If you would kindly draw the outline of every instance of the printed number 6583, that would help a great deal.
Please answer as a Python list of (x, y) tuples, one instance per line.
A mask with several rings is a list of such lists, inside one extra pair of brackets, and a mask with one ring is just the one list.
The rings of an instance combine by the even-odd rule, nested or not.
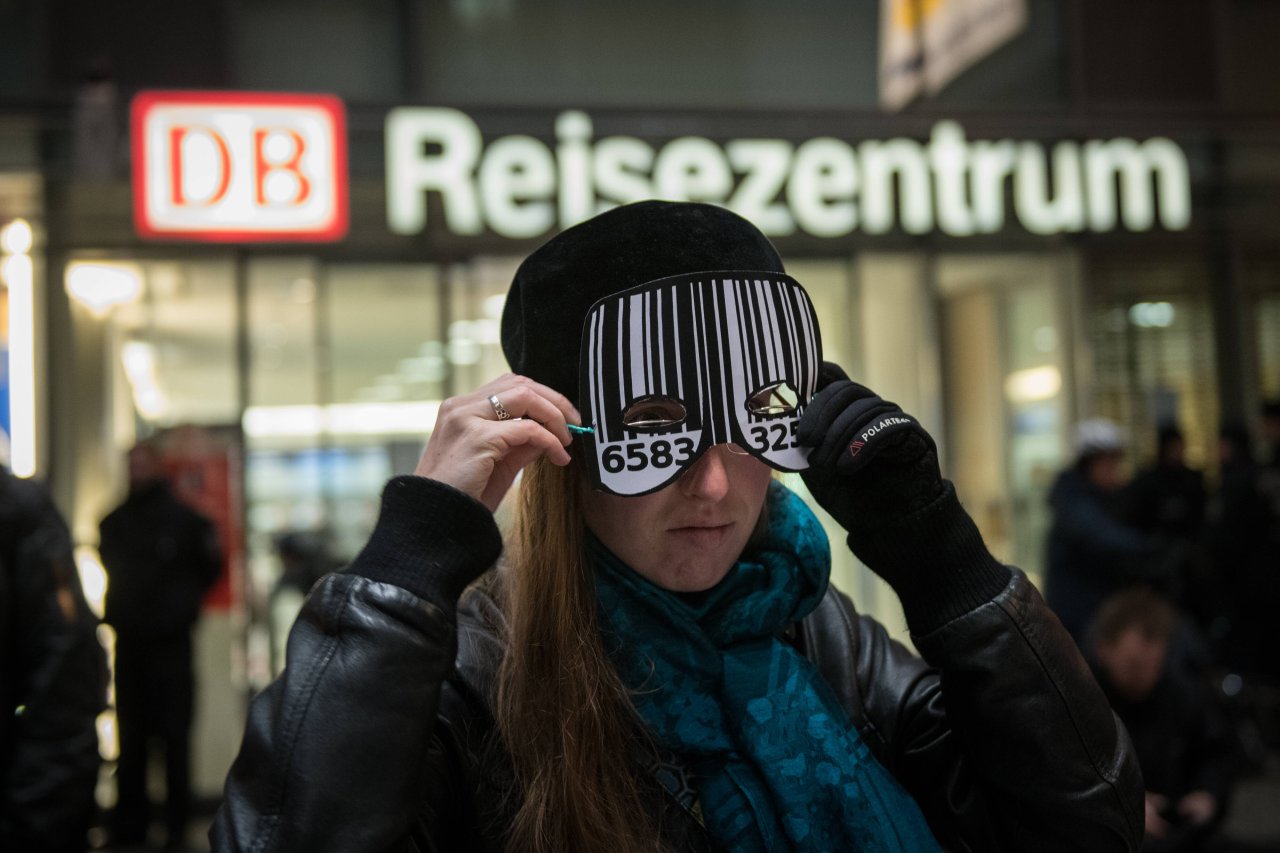
[(624, 470), (639, 471), (650, 467), (665, 468), (683, 464), (691, 459), (695, 448), (693, 438), (678, 437), (673, 440), (661, 439), (655, 440), (646, 447), (645, 442), (629, 442), (624, 445), (612, 444), (606, 447), (602, 455), (602, 463), (606, 472), (615, 474)]

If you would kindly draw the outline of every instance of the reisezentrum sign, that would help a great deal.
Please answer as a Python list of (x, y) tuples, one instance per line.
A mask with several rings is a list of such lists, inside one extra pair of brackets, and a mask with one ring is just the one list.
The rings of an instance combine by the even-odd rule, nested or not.
[[(936, 231), (959, 237), (996, 233), (1013, 226), (1037, 234), (1186, 229), (1191, 221), (1191, 189), (1187, 155), (1167, 137), (1063, 140), (970, 139), (958, 121), (934, 123), (927, 138), (721, 138), (688, 135), (665, 140), (624, 135), (597, 137), (589, 114), (566, 110), (540, 128), (546, 139), (523, 133), (486, 137), (472, 116), (452, 108), (399, 106), (385, 116), (385, 181), (387, 226), (395, 234), (414, 235), (428, 229), (428, 210), (440, 211), (441, 221), (430, 226), (460, 235), (535, 238), (569, 226), (612, 206), (650, 197), (724, 204), (754, 222), (772, 237), (805, 234), (820, 238), (899, 231), (918, 236)], [(143, 92), (132, 103), (134, 204), (137, 233), (146, 238), (224, 241), (337, 241), (345, 238), (349, 215), (345, 106), (335, 96), (240, 92)]]
[(512, 238), (535, 237), (579, 222), (608, 207), (645, 198), (696, 200), (727, 205), (775, 237), (801, 232), (828, 239), (854, 233), (883, 234), (898, 228), (912, 235), (939, 230), (955, 237), (999, 232), (1010, 218), (1034, 234), (1187, 228), (1191, 217), (1190, 177), (1185, 151), (1168, 138), (1060, 141), (1047, 148), (1042, 142), (1009, 139), (971, 140), (957, 121), (938, 121), (927, 141), (904, 138), (849, 140), (823, 136), (800, 142), (769, 138), (733, 139), (723, 143), (687, 135), (658, 145), (628, 135), (594, 139), (591, 117), (580, 111), (562, 112), (555, 121), (555, 148), (530, 135), (509, 135), (487, 140), (467, 114), (450, 108), (408, 107), (392, 109), (385, 125), (387, 217), (392, 232), (410, 236), (427, 228), (428, 193), (439, 193), (446, 229), (462, 236), (490, 232)]

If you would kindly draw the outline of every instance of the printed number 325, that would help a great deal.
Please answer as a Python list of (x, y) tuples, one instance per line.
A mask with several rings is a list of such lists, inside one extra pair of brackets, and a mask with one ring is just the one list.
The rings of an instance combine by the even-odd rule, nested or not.
[(789, 425), (781, 423), (777, 423), (769, 425), (757, 425), (750, 428), (752, 446), (761, 451), (778, 451), (785, 450), (795, 445), (795, 434), (799, 420), (792, 420)]

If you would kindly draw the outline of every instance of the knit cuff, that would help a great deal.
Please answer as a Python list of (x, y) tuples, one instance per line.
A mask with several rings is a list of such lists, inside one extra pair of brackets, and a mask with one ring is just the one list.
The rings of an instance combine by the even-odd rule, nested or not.
[(922, 635), (994, 599), (1010, 582), (1013, 573), (990, 554), (975, 524), (960, 504), (951, 483), (945, 480), (943, 493), (923, 509), (905, 516), (862, 517), (849, 534), (848, 543), (854, 554), (891, 585), (901, 600), (910, 630), (916, 636)]
[(454, 613), (458, 599), (465, 587), (495, 563), (502, 550), (501, 535), (491, 512), (477, 500), (442, 482), (416, 476), (399, 476), (390, 480), (383, 491), (381, 511), (377, 525), (367, 544), (346, 571), (374, 580), (395, 584), (429, 601), (448, 613)]

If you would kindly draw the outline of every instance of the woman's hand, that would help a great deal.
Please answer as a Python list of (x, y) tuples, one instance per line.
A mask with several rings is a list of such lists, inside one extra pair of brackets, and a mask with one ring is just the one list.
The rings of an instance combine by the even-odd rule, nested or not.
[(1188, 819), (1193, 825), (1201, 826), (1210, 822), (1217, 813), (1218, 809), (1216, 798), (1206, 790), (1196, 790), (1187, 794), (1180, 799), (1177, 805), (1177, 810), (1180, 815)]
[(1167, 835), (1169, 828), (1169, 823), (1160, 815), (1168, 805), (1167, 797), (1148, 791), (1145, 795), (1145, 832), (1148, 837), (1156, 839), (1162, 839)]
[(851, 381), (838, 365), (824, 361), (819, 377), (819, 389), (807, 406), (798, 424), (797, 439), (812, 448), (803, 478), (813, 497), (852, 534), (857, 523), (914, 513), (936, 499), (944, 491), (934, 441), (915, 418), (867, 388)]
[[(580, 415), (570, 401), (557, 391), (520, 375), (506, 374), (470, 394), (452, 397), (442, 403), (435, 428), (415, 471), (416, 475), (446, 483), (479, 500), (492, 511), (496, 510), (520, 470), (539, 456), (546, 455), (552, 463), (563, 466), (570, 462), (566, 448), (572, 441), (565, 422), (580, 423)], [(508, 414), (507, 419), (499, 419), (500, 408)]]

